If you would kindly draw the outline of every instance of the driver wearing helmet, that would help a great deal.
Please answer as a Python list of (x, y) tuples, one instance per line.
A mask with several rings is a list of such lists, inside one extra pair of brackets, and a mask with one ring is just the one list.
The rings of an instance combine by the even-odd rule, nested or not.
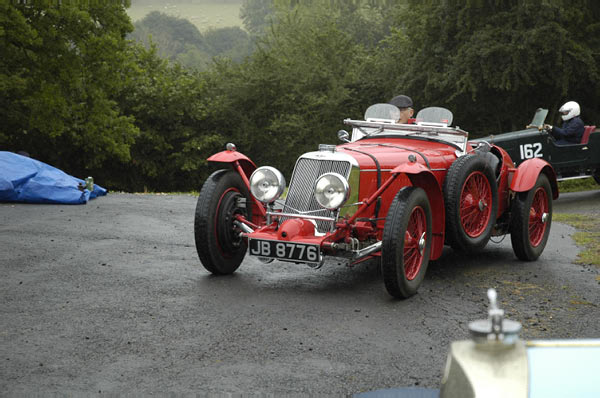
[(584, 124), (580, 117), (580, 107), (578, 103), (573, 101), (569, 101), (560, 107), (559, 112), (564, 122), (561, 127), (546, 125), (545, 126), (556, 139), (556, 145), (571, 145), (580, 143), (584, 132)]

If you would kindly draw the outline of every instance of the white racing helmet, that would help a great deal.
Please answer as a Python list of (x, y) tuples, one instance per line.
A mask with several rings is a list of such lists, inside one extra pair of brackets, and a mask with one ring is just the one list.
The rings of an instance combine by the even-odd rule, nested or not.
[(559, 110), (559, 112), (563, 120), (566, 121), (580, 115), (580, 107), (578, 103), (574, 101), (570, 101), (563, 104)]

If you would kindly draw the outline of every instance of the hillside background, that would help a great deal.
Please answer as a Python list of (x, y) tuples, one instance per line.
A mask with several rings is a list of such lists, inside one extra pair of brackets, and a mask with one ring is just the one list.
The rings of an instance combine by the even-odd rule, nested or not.
[(227, 27), (243, 27), (243, 22), (240, 16), (240, 11), (243, 1), (239, 0), (186, 0), (178, 1), (176, 0), (167, 2), (155, 0), (132, 0), (131, 5), (126, 12), (134, 23), (140, 21), (148, 14), (154, 11), (160, 12), (169, 16), (179, 18), (184, 18), (190, 21), (201, 32), (211, 29), (215, 29)]

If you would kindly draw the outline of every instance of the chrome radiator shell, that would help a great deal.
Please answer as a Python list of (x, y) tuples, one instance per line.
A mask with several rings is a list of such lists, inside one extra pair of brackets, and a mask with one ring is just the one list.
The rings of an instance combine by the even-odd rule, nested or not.
[[(283, 208), (283, 212), (294, 214), (309, 214), (314, 216), (332, 217), (337, 220), (339, 210), (333, 212), (320, 207), (314, 196), (314, 186), (317, 179), (322, 175), (329, 172), (333, 172), (338, 173), (348, 179), (353, 167), (358, 167), (358, 164), (352, 156), (342, 153), (327, 151), (321, 151), (317, 152), (310, 152), (303, 155), (297, 160), (290, 182), (286, 199)], [(316, 222), (318, 232), (323, 233), (330, 231), (334, 222), (318, 220)], [(280, 217), (280, 223), (287, 219), (287, 217)]]

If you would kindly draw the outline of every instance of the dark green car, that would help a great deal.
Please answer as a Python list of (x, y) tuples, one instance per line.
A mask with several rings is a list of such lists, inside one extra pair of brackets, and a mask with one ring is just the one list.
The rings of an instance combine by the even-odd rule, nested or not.
[(565, 145), (556, 145), (555, 140), (543, 127), (548, 110), (540, 108), (536, 112), (532, 122), (523, 130), (494, 135), (474, 140), (472, 141), (483, 141), (500, 146), (507, 151), (517, 167), (524, 160), (536, 157), (542, 158), (552, 165), (559, 181), (570, 179), (593, 177), (598, 184), (600, 184), (600, 130), (593, 126), (586, 126), (582, 140), (579, 144)]

